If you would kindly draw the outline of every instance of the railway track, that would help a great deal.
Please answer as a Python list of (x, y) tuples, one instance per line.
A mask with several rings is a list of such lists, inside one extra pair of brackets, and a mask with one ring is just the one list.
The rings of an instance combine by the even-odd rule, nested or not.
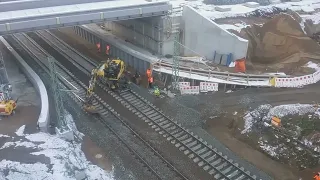
[[(112, 96), (124, 106), (135, 114), (157, 132), (169, 141), (176, 147), (216, 179), (235, 180), (243, 180), (270, 179), (263, 177), (258, 177), (247, 171), (236, 162), (224, 155), (199, 137), (183, 127), (181, 125), (169, 118), (159, 109), (135, 92), (131, 91), (122, 92), (119, 94), (112, 91), (107, 87), (102, 78), (97, 84), (106, 92)], [(88, 76), (90, 76), (91, 68), (96, 67), (97, 63), (87, 58), (64, 42), (48, 31), (38, 31), (38, 35), (44, 39), (47, 43), (63, 55), (76, 66), (80, 69)]]
[[(151, 172), (156, 179), (164, 179), (162, 180), (173, 179), (177, 180), (180, 179), (189, 179), (182, 174), (174, 167), (157, 151), (135, 131), (125, 122), (125, 120), (121, 119), (118, 113), (113, 109), (104, 101), (96, 94), (94, 94), (94, 99), (93, 104), (96, 106), (98, 111), (101, 116), (97, 117), (120, 141), (124, 145), (125, 145), (130, 152), (149, 172)], [(77, 104), (81, 106), (86, 93), (87, 86), (84, 84), (60, 63), (56, 61), (57, 72), (59, 81), (64, 88), (71, 91), (67, 92), (70, 96)], [(34, 59), (37, 65), (47, 73), (50, 73), (48, 58), (53, 58), (36, 43), (29, 37), (25, 34), (15, 34), (17, 35), (12, 35), (13, 39)], [(118, 132), (127, 132), (127, 131), (131, 132), (132, 137), (136, 138), (143, 143), (145, 147), (142, 147), (146, 150), (149, 150), (152, 155), (163, 163), (163, 165), (171, 170), (174, 174), (173, 176), (159, 172), (158, 167), (152, 166), (145, 157), (128, 143), (121, 136)], [(108, 121), (114, 122), (119, 121), (122, 123), (122, 129), (112, 127)], [(160, 166), (159, 163), (155, 165)]]

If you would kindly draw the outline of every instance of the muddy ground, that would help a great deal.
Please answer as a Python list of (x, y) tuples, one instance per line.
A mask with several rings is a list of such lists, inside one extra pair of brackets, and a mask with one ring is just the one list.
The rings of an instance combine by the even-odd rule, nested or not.
[[(320, 170), (319, 161), (319, 153), (315, 152), (313, 148), (304, 143), (304, 138), (316, 140), (319, 129), (320, 121), (318, 116), (311, 112), (303, 115), (291, 115), (281, 118), (282, 122), (283, 128), (273, 128), (263, 123), (254, 123), (252, 131), (243, 134), (243, 130), (245, 125), (244, 117), (248, 111), (252, 110), (261, 105), (268, 104), (275, 106), (283, 104), (287, 104), (304, 103), (311, 104), (320, 100), (318, 89), (320, 84), (310, 87), (306, 87), (302, 89), (291, 90), (281, 89), (252, 89), (242, 90), (223, 95), (219, 93), (210, 96), (206, 95), (202, 96), (208, 101), (199, 104), (199, 108), (195, 108), (199, 111), (206, 122), (203, 128), (221, 141), (234, 152), (268, 173), (277, 179), (291, 179), (300, 177), (304, 179), (308, 179), (312, 178), (314, 172)], [(269, 110), (261, 110), (261, 114), (254, 117), (259, 121)], [(292, 172), (292, 175), (287, 175), (286, 171)], [(270, 124), (270, 118), (267, 122)], [(212, 111), (209, 110), (212, 106)]]

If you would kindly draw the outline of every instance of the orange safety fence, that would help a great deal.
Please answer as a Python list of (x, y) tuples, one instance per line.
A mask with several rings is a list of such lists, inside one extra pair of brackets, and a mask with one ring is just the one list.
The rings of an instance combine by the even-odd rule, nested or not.
[(245, 58), (241, 58), (243, 59), (239, 59), (235, 61), (235, 71), (238, 72), (246, 72)]

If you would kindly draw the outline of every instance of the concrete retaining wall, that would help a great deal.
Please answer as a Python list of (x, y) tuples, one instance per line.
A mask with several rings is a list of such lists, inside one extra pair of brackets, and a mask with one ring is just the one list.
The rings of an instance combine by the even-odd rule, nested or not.
[[(246, 57), (248, 46), (248, 41), (237, 36), (233, 34), (222, 28), (217, 24), (208, 18), (200, 14), (193, 8), (189, 6), (184, 6), (182, 18), (183, 36), (183, 42), (185, 46), (189, 48), (210, 60), (214, 60), (214, 52), (216, 51), (220, 54), (226, 54), (233, 53), (233, 59), (238, 59)], [(182, 53), (186, 56), (195, 56), (198, 55), (184, 48)]]
[(41, 131), (46, 132), (47, 132), (48, 128), (49, 120), (49, 103), (48, 96), (46, 88), (44, 84), (40, 78), (32, 69), (22, 58), (10, 45), (3, 37), (0, 37), (0, 40), (13, 55), (16, 58), (17, 62), (21, 69), (32, 83), (33, 85), (36, 89), (40, 96), (41, 100), (41, 109), (40, 114), (38, 120), (38, 127), (39, 125)]

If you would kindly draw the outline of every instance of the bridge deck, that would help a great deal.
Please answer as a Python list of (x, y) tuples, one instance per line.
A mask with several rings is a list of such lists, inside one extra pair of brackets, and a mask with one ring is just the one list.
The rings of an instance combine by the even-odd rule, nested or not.
[(168, 2), (149, 2), (142, 0), (134, 0), (130, 1), (126, 0), (120, 1), (109, 1), (88, 3), (69, 5), (49, 7), (45, 7), (33, 9), (18, 10), (12, 11), (0, 12), (0, 35), (21, 32), (43, 29), (55, 28), (67, 26), (71, 26), (81, 24), (98, 23), (104, 21), (112, 21), (146, 17), (164, 15), (173, 7)]

